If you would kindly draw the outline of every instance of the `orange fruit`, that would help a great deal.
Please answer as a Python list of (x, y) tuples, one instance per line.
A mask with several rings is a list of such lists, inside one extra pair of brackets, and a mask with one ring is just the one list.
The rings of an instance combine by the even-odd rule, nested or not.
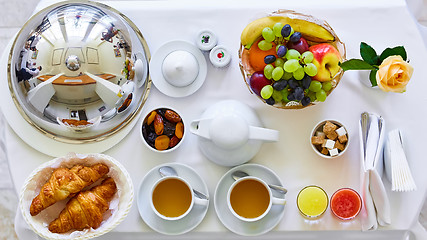
[(263, 39), (261, 38), (253, 44), (249, 50), (249, 62), (254, 71), (263, 71), (264, 67), (268, 64), (265, 64), (264, 59), (266, 56), (271, 55), (275, 55), (277, 58), (276, 51), (276, 45), (274, 42), (272, 43), (273, 47), (270, 50), (266, 51), (260, 50), (257, 43)]

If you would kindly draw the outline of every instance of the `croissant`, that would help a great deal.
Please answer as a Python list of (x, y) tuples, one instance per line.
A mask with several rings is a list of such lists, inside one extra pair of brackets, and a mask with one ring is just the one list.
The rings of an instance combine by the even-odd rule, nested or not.
[(48, 181), (43, 186), (39, 194), (32, 201), (30, 208), (30, 213), (33, 217), (41, 212), (41, 211), (57, 202), (75, 194), (81, 191), (85, 187), (93, 183), (105, 175), (109, 170), (105, 164), (100, 163), (89, 167), (81, 165), (76, 165), (70, 169), (66, 168), (59, 168), (54, 171)]
[(117, 189), (114, 181), (111, 177), (106, 179), (99, 185), (87, 191), (81, 192), (67, 203), (65, 208), (61, 212), (58, 218), (52, 221), (49, 225), (48, 229), (53, 233), (62, 233), (67, 232), (73, 229), (80, 230), (91, 227), (95, 229), (99, 227), (103, 219), (103, 215), (109, 208), (109, 204)]

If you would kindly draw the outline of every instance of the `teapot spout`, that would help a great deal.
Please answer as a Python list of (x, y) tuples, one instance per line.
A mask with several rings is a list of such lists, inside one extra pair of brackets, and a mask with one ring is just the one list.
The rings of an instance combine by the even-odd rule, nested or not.
[(203, 122), (209, 122), (212, 120), (210, 119), (199, 119), (197, 120), (193, 120), (190, 124), (190, 132), (196, 135), (207, 139), (211, 139), (210, 136), (209, 132), (209, 128), (208, 127), (200, 128), (200, 124)]
[(254, 140), (261, 140), (267, 142), (275, 142), (279, 140), (279, 132), (276, 130), (258, 127), (250, 126), (249, 129), (249, 139)]

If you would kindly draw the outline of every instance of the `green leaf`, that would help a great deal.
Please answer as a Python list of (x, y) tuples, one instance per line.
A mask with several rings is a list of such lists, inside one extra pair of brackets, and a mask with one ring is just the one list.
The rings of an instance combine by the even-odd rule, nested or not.
[(370, 64), (362, 60), (358, 59), (351, 59), (349, 60), (339, 64), (343, 70), (343, 71), (352, 70), (375, 70), (376, 68)]
[(382, 52), (380, 56), (380, 60), (381, 62), (385, 59), (390, 56), (396, 55), (400, 55), (405, 62), (407, 59), (407, 54), (405, 48), (402, 46), (396, 46), (398, 47), (391, 48), (387, 48)]
[(376, 78), (376, 74), (378, 70), (374, 69), (376, 70), (371, 70), (370, 74), (369, 76), (372, 87), (378, 86), (377, 85)]
[(368, 63), (372, 65), (380, 64), (379, 63), (379, 58), (375, 50), (369, 45), (364, 42), (361, 42), (360, 47), (360, 53), (363, 60)]

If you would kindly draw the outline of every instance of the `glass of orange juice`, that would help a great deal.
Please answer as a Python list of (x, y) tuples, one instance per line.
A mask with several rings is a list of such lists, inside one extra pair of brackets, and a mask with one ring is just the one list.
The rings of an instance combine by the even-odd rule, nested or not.
[(301, 214), (305, 217), (309, 219), (316, 219), (320, 217), (326, 210), (328, 206), (329, 202), (328, 197), (325, 191), (321, 187), (313, 185), (309, 185), (311, 186), (307, 186), (300, 191), (297, 197), (297, 206)]

